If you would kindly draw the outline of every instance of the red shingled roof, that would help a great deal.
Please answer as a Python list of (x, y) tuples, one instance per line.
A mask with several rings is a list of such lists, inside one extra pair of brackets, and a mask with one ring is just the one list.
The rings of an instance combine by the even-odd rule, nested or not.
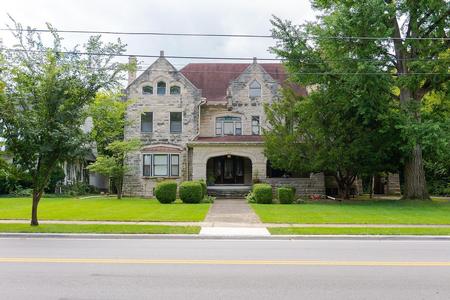
[[(225, 100), (226, 95), (226, 91), (231, 81), (238, 77), (250, 64), (246, 63), (191, 63), (179, 71), (198, 88), (202, 90), (202, 96), (206, 98), (209, 101), (218, 101)], [(282, 64), (274, 63), (264, 63), (259, 65), (263, 67), (266, 72), (273, 78), (283, 84), (288, 76)], [(294, 89), (300, 94), (306, 95), (306, 89), (294, 85)]]
[(240, 135), (233, 136), (228, 136), (208, 137), (198, 137), (194, 140), (200, 142), (229, 142), (262, 142), (263, 140), (262, 136), (258, 135), (244, 135), (238, 136)]

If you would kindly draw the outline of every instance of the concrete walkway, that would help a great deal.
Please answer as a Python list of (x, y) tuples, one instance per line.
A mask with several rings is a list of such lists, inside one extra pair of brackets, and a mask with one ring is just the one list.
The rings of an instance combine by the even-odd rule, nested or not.
[[(269, 236), (270, 234), (266, 227), (262, 224), (258, 217), (246, 201), (245, 199), (217, 199), (211, 207), (205, 219), (205, 223), (209, 224), (209, 226), (202, 226), (200, 233), (200, 235), (207, 236)], [(251, 226), (253, 225), (260, 225), (258, 226)]]
[[(359, 227), (378, 228), (382, 227), (391, 228), (405, 227), (406, 228), (410, 227), (417, 228), (428, 228), (432, 227), (437, 228), (450, 228), (450, 225), (446, 224), (367, 224), (335, 224), (331, 223), (323, 224), (316, 224), (294, 223), (290, 224), (282, 223), (254, 223), (214, 222), (174, 222), (136, 221), (86, 221), (52, 220), (40, 220), (39, 224), (73, 224), (77, 225), (90, 224), (119, 225), (156, 225), (179, 226), (190, 226), (213, 227), (252, 227), (256, 228), (267, 227), (345, 227)], [(0, 224), (29, 224), (30, 220), (26, 219), (15, 219), (11, 220), (0, 220)]]

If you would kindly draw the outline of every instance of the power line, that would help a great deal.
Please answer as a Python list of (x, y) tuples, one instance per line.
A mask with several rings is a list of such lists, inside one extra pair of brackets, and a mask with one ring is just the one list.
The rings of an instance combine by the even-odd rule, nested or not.
[[(217, 37), (240, 38), (261, 38), (274, 39), (274, 35), (248, 34), (227, 34), (205, 33), (191, 33), (169, 32), (137, 32), (115, 31), (106, 31), (84, 30), (57, 30), (58, 33), (83, 34), (96, 34), (119, 35), (138, 35), (142, 36), (146, 35), (151, 36), (169, 36), (200, 37)], [(302, 38), (319, 40), (320, 39), (331, 39), (354, 40), (441, 40), (445, 41), (450, 40), (448, 37), (399, 37), (401, 38), (393, 37), (379, 37), (357, 36), (327, 36), (307, 35), (303, 35)], [(50, 29), (29, 29), (36, 32), (45, 33), (53, 32)], [(0, 31), (20, 31), (23, 29), (9, 28), (0, 28)]]
[[(253, 61), (256, 57), (224, 57), (202, 56), (186, 56), (164, 55), (163, 58), (178, 59), (205, 60), (223, 60), (246, 61)], [(94, 56), (106, 56), (127, 57), (134, 56), (132, 57), (151, 58), (160, 58), (161, 55), (133, 54), (120, 54), (98, 53), (81, 52), (71, 51), (53, 51), (54, 53), (61, 54), (89, 55)], [(324, 59), (323, 61), (336, 61), (334, 62), (343, 61), (362, 61), (385, 62), (390, 61), (384, 59), (362, 58), (349, 58), (347, 59)], [(43, 50), (29, 50), (9, 48), (3, 48), (2, 50), (9, 52), (20, 52), (43, 53), (47, 52)], [(407, 58), (403, 59), (398, 60), (417, 61), (450, 61), (450, 59), (428, 58), (424, 59)], [(285, 59), (279, 58), (257, 58), (257, 60), (262, 61), (286, 61)], [(322, 61), (304, 61), (298, 58), (299, 63), (315, 64), (322, 63)]]

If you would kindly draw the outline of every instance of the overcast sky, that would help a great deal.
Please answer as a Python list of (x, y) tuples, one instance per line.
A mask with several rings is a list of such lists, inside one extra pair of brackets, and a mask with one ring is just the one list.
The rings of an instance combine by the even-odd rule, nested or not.
[[(314, 12), (307, 0), (259, 0), (255, 1), (235, 0), (164, 0), (160, 1), (144, 0), (129, 1), (115, 0), (82, 0), (74, 1), (52, 0), (37, 0), (31, 1), (15, 0), (13, 1), (2, 1), (0, 11), (0, 27), (5, 28), (7, 24), (11, 24), (7, 15), (8, 13), (25, 26), (44, 28), (47, 21), (60, 30), (136, 31), (207, 33), (246, 34), (270, 34), (271, 26), (269, 20), (273, 14), (298, 24), (314, 19)], [(274, 43), (269, 39), (193, 37), (122, 36), (123, 41), (128, 45), (126, 53), (158, 55), (160, 50), (165, 50), (166, 55), (195, 56), (274, 57), (267, 50)], [(88, 35), (72, 34), (64, 34), (65, 45), (81, 44), (86, 41)], [(11, 46), (10, 32), (0, 32), (6, 46)], [(173, 59), (171, 62), (178, 68), (190, 61)], [(118, 37), (104, 36), (106, 41)], [(153, 59), (146, 59), (143, 63), (151, 63)]]

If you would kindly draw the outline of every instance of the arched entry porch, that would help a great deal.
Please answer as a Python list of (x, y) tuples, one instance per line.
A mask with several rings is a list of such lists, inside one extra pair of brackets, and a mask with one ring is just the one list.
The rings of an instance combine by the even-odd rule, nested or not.
[(247, 157), (233, 155), (227, 154), (229, 155), (224, 155), (212, 157), (207, 160), (206, 173), (207, 185), (251, 185), (252, 181), (252, 161)]

